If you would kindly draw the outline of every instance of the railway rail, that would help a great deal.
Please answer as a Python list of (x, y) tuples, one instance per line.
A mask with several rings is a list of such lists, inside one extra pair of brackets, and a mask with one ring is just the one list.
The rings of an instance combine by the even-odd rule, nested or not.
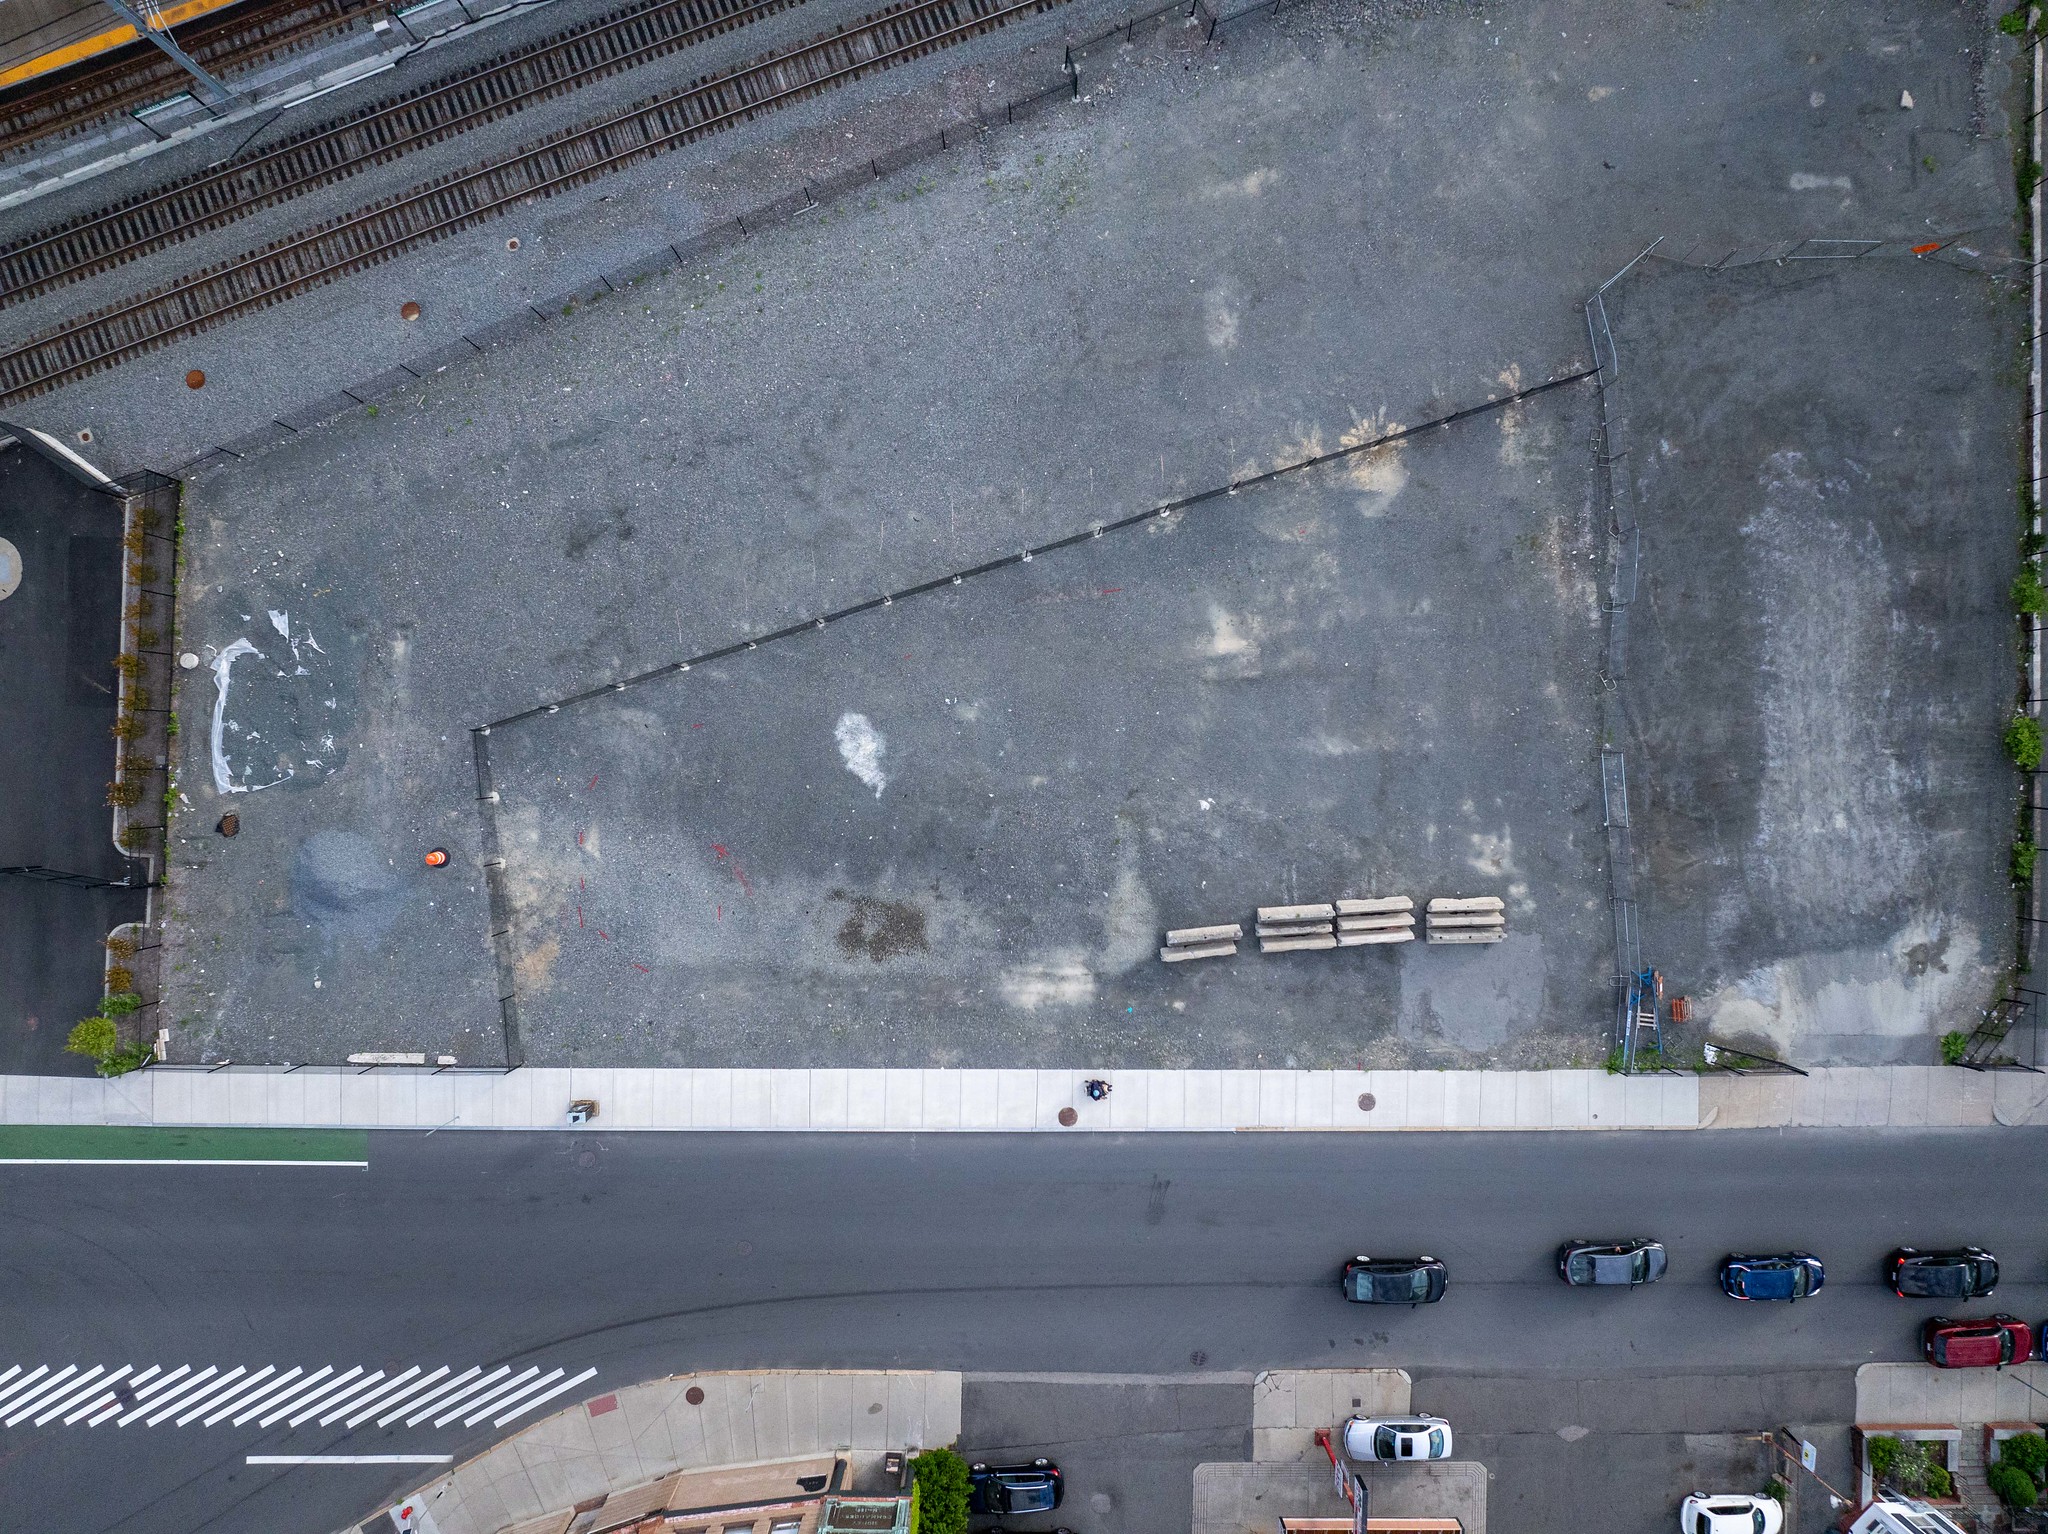
[[(160, 101), (190, 86), (190, 75), (156, 48), (138, 40), (119, 52), (64, 69), (0, 95), (0, 156), (97, 123), (119, 112)], [(246, 0), (228, 11), (184, 24), (177, 29), (177, 41), (197, 62), (215, 74), (231, 73), (344, 30), (371, 9), (368, 0)]]
[(0, 404), (41, 394), (252, 310), (272, 304), (485, 221), (503, 210), (589, 182), (619, 168), (842, 85), (999, 28), (1014, 18), (1053, 10), (1065, 0), (909, 0), (810, 42), (698, 80), (691, 85), (561, 132), (507, 156), (452, 173), (45, 331), (0, 353)]
[(337, 121), (318, 126), (0, 247), (0, 306), (14, 304), (145, 256), (263, 209), (341, 180), (605, 77), (628, 70), (797, 5), (804, 0), (638, 0), (617, 10), (365, 107)]

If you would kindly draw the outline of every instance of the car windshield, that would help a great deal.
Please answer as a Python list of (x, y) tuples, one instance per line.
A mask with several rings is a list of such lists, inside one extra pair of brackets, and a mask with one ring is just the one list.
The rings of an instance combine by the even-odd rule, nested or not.
[(1434, 1458), (1444, 1456), (1446, 1452), (1446, 1443), (1444, 1431), (1440, 1428), (1431, 1430), (1429, 1436), (1430, 1456)]
[(1019, 1512), (1050, 1510), (1053, 1506), (1051, 1488), (1046, 1484), (1032, 1484), (1011, 1487), (1009, 1500), (1012, 1511)]
[(1426, 1298), (1428, 1290), (1428, 1274), (1425, 1269), (1395, 1273), (1374, 1273), (1370, 1279), (1370, 1289), (1374, 1298), (1383, 1301), (1399, 1301), (1420, 1300)]
[(1399, 1438), (1397, 1430), (1390, 1426), (1382, 1426), (1376, 1431), (1374, 1441), (1374, 1453), (1377, 1458), (1385, 1460), (1397, 1457)]

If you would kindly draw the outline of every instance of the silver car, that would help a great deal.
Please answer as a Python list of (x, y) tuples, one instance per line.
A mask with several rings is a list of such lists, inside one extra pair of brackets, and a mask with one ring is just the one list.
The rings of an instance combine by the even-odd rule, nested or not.
[(1449, 1422), (1434, 1416), (1380, 1417), (1359, 1416), (1347, 1420), (1342, 1434), (1346, 1456), (1355, 1462), (1409, 1462), (1450, 1458), (1454, 1440)]

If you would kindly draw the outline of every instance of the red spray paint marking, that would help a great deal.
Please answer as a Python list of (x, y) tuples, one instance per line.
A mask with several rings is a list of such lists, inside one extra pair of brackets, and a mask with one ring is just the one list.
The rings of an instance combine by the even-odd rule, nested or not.
[(701, 729), (706, 726), (702, 723), (693, 723), (691, 727), (694, 729)]
[(1939, 242), (1917, 245), (1911, 248), (1914, 255), (1924, 255), (1938, 250), (1942, 248)]
[(643, 973), (651, 973), (651, 971), (647, 966), (635, 963), (631, 966)]
[(576, 907), (578, 917), (579, 929), (584, 928), (584, 916), (580, 904)]
[(1110, 588), (1102, 588), (1098, 594), (1104, 596), (1112, 594), (1118, 594), (1124, 589), (1120, 587), (1112, 587)]
[(717, 844), (712, 844), (712, 848), (718, 860), (723, 860), (729, 855), (728, 850), (725, 846)]
[(587, 891), (587, 881), (581, 876), (579, 876), (579, 890)]
[(717, 919), (722, 921), (722, 910), (723, 912), (722, 904), (717, 906)]
[(599, 780), (599, 774), (593, 774), (586, 787), (586, 791), (594, 789)]
[(584, 844), (585, 833), (579, 830), (576, 838), (576, 842), (580, 849)]
[(734, 876), (740, 884), (744, 892), (750, 896), (752, 892), (750, 883), (741, 867), (735, 862), (733, 869)]
[(612, 941), (609, 934), (600, 929), (598, 935), (603, 939), (607, 941)]

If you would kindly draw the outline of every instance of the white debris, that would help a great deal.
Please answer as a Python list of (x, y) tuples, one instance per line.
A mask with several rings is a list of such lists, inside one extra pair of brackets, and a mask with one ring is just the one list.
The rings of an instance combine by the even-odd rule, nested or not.
[(885, 738), (875, 728), (871, 720), (862, 713), (850, 711), (842, 714), (835, 727), (834, 735), (846, 769), (880, 798), (888, 780), (881, 766), (887, 747)]

